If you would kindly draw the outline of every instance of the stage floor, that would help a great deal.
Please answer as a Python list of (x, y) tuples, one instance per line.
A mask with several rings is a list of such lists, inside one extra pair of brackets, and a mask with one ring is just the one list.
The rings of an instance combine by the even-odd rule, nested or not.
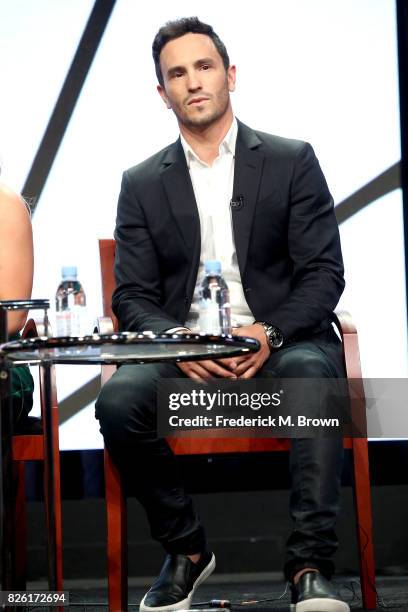
[[(289, 610), (290, 594), (279, 574), (236, 574), (230, 575), (222, 574), (210, 578), (199, 589), (193, 602), (204, 602), (214, 599), (229, 599), (232, 603), (232, 610), (261, 612), (273, 609), (282, 612)], [(67, 580), (64, 588), (70, 592), (70, 609), (80, 612), (101, 612), (107, 610), (107, 589), (105, 580)], [(386, 608), (390, 612), (408, 612), (408, 576), (377, 576), (378, 609)], [(337, 591), (353, 610), (362, 610), (362, 605), (359, 581), (355, 577), (345, 576), (337, 576), (334, 581)], [(140, 601), (146, 591), (146, 586), (152, 581), (148, 578), (129, 578), (129, 611), (137, 610)], [(33, 582), (28, 585), (29, 591), (38, 588), (46, 588), (45, 583)], [(258, 600), (258, 603), (243, 605), (239, 604), (244, 600)], [(44, 608), (34, 608), (39, 611)], [(266, 599), (270, 601), (260, 601)]]

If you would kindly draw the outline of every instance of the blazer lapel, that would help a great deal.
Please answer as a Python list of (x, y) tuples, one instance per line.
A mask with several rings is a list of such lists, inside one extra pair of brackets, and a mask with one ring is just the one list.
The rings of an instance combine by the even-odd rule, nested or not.
[(164, 165), (161, 176), (170, 206), (187, 250), (190, 256), (194, 250), (200, 243), (200, 231), (199, 216), (193, 188), (184, 153), (179, 139), (168, 151), (163, 161)]
[(192, 296), (194, 289), (200, 257), (201, 241), (199, 215), (196, 200), (180, 138), (168, 151), (163, 162), (164, 166), (162, 170), (161, 175), (166, 194), (185, 247), (187, 256), (191, 262), (187, 282), (187, 294)]
[(238, 132), (235, 155), (234, 184), (232, 201), (239, 203), (231, 208), (231, 212), (235, 245), (241, 277), (243, 280), (246, 263), (253, 219), (263, 166), (264, 156), (258, 149), (261, 142), (255, 132), (240, 122), (238, 122)]
[[(261, 142), (255, 132), (238, 121), (238, 132), (235, 156), (234, 181), (232, 200), (240, 202), (239, 206), (231, 207), (231, 213), (235, 245), (241, 277), (243, 279), (247, 257), (253, 218), (263, 166), (264, 156), (258, 149)], [(201, 244), (200, 227), (198, 210), (190, 177), (180, 139), (169, 148), (163, 161), (163, 167), (161, 175), (166, 194), (188, 255), (193, 263), (189, 280), (189, 285), (194, 281), (194, 272), (198, 268)]]

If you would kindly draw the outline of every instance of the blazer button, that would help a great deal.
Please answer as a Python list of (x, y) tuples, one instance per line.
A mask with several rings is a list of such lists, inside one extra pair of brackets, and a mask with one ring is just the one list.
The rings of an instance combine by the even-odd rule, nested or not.
[(249, 292), (253, 290), (250, 288), (246, 288), (245, 287), (244, 292), (248, 293)]
[(185, 302), (186, 304), (190, 301), (189, 300), (188, 296), (185, 296)]

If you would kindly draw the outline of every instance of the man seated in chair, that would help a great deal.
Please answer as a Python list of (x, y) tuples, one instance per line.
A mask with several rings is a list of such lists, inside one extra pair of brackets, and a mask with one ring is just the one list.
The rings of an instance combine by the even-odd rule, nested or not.
[[(226, 48), (211, 27), (194, 18), (185, 18), (163, 25), (152, 42), (159, 93), (167, 107), (175, 113), (181, 138), (158, 153), (124, 173), (118, 206), (115, 236), (117, 243), (115, 271), (117, 283), (112, 305), (122, 330), (163, 332), (188, 330), (195, 322), (198, 306), (196, 297), (206, 259), (219, 259), (231, 293), (234, 334), (256, 338), (261, 346), (258, 353), (218, 361), (122, 365), (102, 390), (95, 409), (105, 441), (126, 482), (132, 481), (149, 519), (152, 536), (163, 545), (167, 555), (161, 572), (139, 606), (143, 612), (188, 608), (198, 585), (214, 570), (215, 562), (198, 515), (179, 478), (175, 461), (167, 442), (156, 435), (156, 382), (161, 378), (189, 377), (200, 381), (218, 377), (247, 379), (272, 373), (282, 378), (344, 377), (341, 343), (331, 326), (331, 315), (344, 288), (342, 255), (332, 199), (311, 145), (252, 130), (234, 117), (229, 94), (235, 89), (236, 67), (230, 64)], [(341, 437), (293, 439), (291, 458), (292, 493), (289, 507), (294, 529), (288, 539), (284, 571), (292, 587), (292, 601), (298, 611), (345, 612), (350, 608), (338, 598), (329, 581), (334, 571), (333, 556), (337, 548), (335, 525), (338, 514), (343, 445)], [(229, 202), (238, 200), (243, 205), (231, 212)]]

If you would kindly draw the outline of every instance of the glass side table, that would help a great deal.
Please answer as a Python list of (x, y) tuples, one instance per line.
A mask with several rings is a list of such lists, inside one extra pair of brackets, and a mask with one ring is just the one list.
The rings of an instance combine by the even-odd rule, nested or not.
[[(51, 388), (51, 365), (56, 364), (120, 364), (160, 362), (176, 362), (230, 357), (258, 351), (260, 346), (257, 340), (251, 338), (228, 336), (218, 336), (199, 334), (164, 334), (124, 332), (109, 334), (97, 334), (81, 337), (44, 337), (32, 338), (5, 343), (0, 346), (0, 379), (3, 374), (8, 380), (10, 370), (15, 366), (23, 364), (40, 365), (44, 370), (45, 432), (47, 443), (46, 452), (50, 458), (53, 452), (53, 442), (51, 432), (51, 411), (52, 407)], [(4, 470), (12, 461), (11, 451), (12, 419), (2, 438), (3, 453), (7, 448), (7, 461), (3, 462), (3, 489), (10, 472)], [(53, 489), (53, 465), (51, 461), (47, 476), (50, 493), (46, 502), (51, 523), (55, 523), (53, 499), (55, 493)], [(48, 552), (50, 586), (55, 585), (56, 547), (54, 541)], [(6, 566), (3, 570), (3, 574), (8, 580), (3, 585), (3, 590), (11, 590), (12, 562), (11, 552), (5, 555)], [(7, 524), (7, 513), (10, 507), (5, 496), (3, 508), (3, 524)], [(3, 549), (8, 545), (5, 531), (2, 542)], [(5, 494), (11, 495), (10, 487), (6, 487)]]
[[(2, 579), (3, 591), (11, 587), (14, 561), (12, 522), (9, 517), (12, 506), (13, 483), (12, 448), (13, 422), (11, 395), (11, 385), (9, 369), (1, 355), (0, 350), (0, 426), (1, 430), (0, 441), (1, 448), (0, 457), (1, 464), (0, 469), (1, 480), (0, 487), (0, 512), (1, 516), (0, 527), (0, 536), (2, 556)], [(9, 311), (28, 310), (43, 310), (43, 322), (44, 334), (49, 335), (48, 311), (50, 306), (49, 299), (31, 299), (29, 300), (0, 300), (0, 344), (6, 343), (8, 339), (8, 315)]]

